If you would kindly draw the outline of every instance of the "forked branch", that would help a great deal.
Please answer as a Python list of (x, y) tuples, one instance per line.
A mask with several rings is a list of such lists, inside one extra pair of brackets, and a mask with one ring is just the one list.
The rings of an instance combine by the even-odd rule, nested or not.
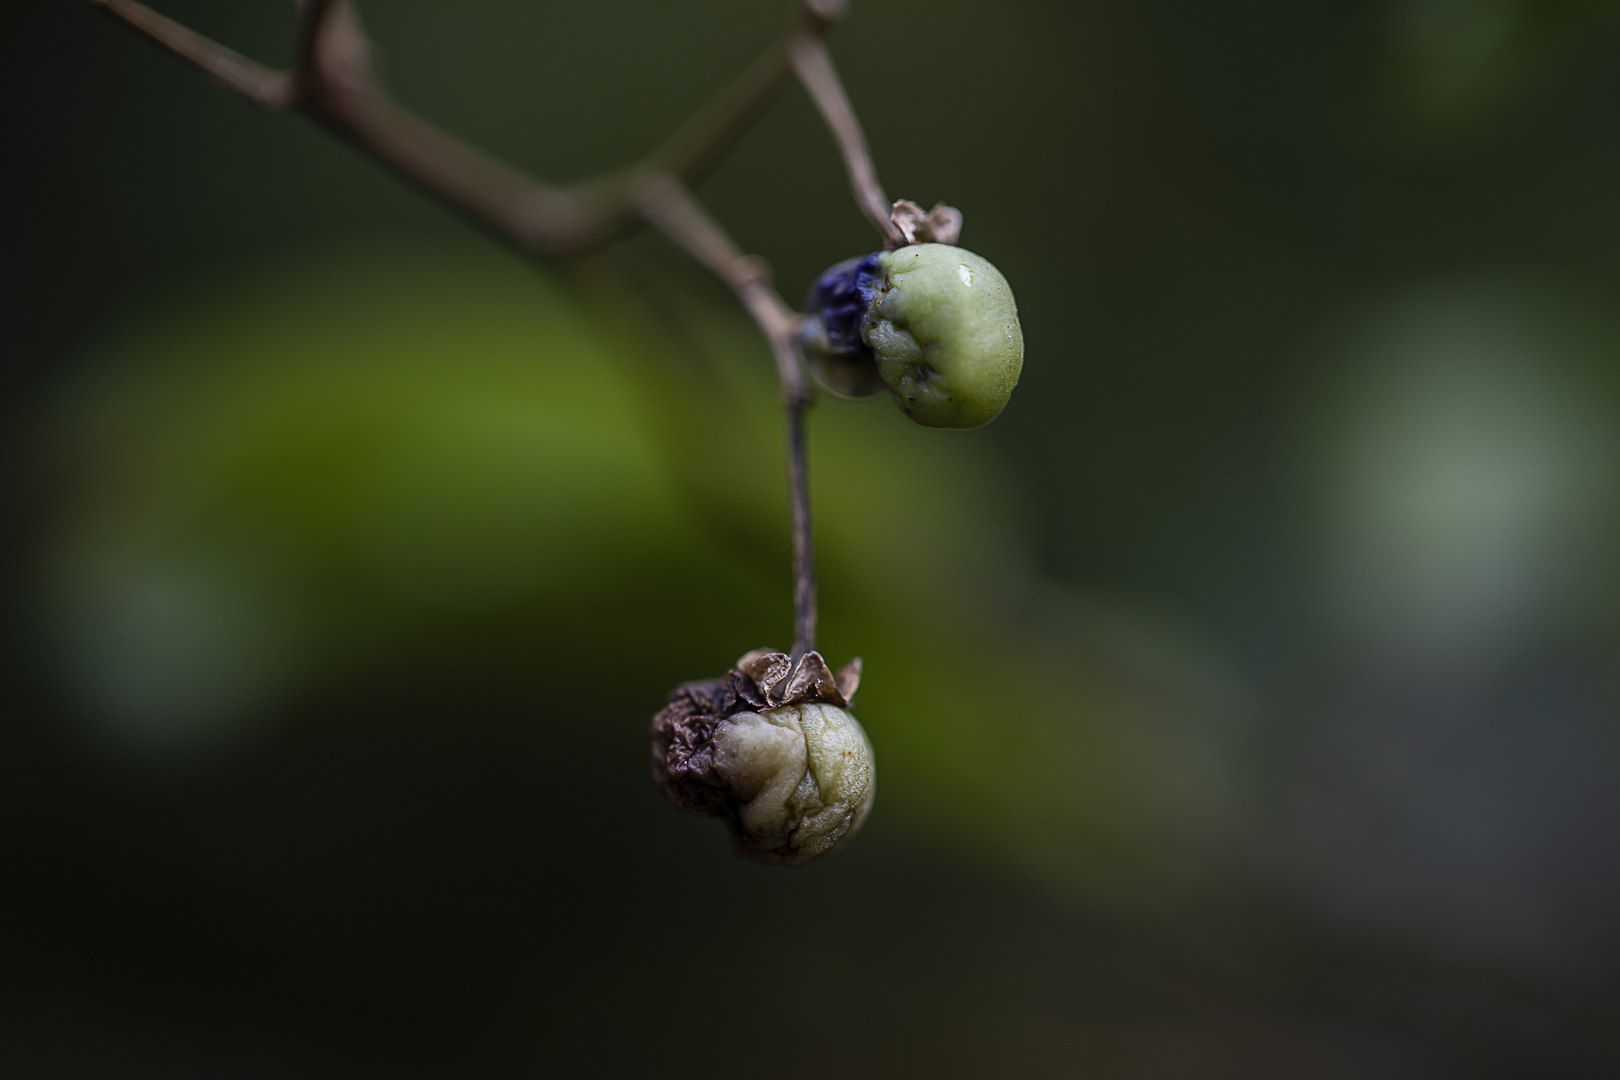
[(297, 110), (494, 236), (532, 256), (550, 261), (577, 256), (607, 243), (642, 222), (650, 223), (730, 286), (771, 343), (787, 411), (788, 459), (794, 547), (795, 663), (815, 645), (816, 599), (804, 434), (805, 412), (813, 398), (793, 342), (799, 316), (776, 293), (764, 260), (744, 255), (689, 191), (797, 74), (829, 126), (846, 164), (857, 203), (892, 249), (908, 242), (892, 219), (862, 131), (822, 40), (845, 0), (801, 0), (800, 17), (792, 31), (662, 146), (636, 166), (568, 188), (553, 187), (482, 152), (399, 106), (382, 86), (370, 61), (370, 46), (350, 0), (296, 0), (299, 17), (292, 67), (281, 71), (248, 59), (133, 0), (89, 0), (263, 111)]
[[(832, 0), (805, 0), (795, 28), (643, 163), (566, 189), (553, 186), (489, 156), (399, 106), (381, 85), (369, 60), (369, 45), (354, 6), (346, 0), (302, 0), (293, 69), (280, 71), (244, 57), (133, 0), (89, 1), (264, 111), (298, 110), (499, 238), (533, 256), (548, 259), (568, 258), (604, 245), (640, 223), (641, 188), (658, 177), (673, 176), (689, 186), (702, 177), (793, 78), (806, 47), (817, 47), (842, 6)], [(873, 173), (857, 134), (863, 166), (851, 161), (851, 172)], [(811, 87), (819, 102), (824, 92)]]

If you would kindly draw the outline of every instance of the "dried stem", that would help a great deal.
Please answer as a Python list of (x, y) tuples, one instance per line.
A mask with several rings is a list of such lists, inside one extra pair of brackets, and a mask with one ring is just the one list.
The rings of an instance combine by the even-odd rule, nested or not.
[(805, 439), (805, 415), (811, 399), (802, 396), (787, 402), (788, 461), (793, 549), (795, 635), (791, 653), (790, 673), (797, 670), (800, 660), (815, 647), (818, 608)]
[(757, 257), (745, 255), (676, 178), (664, 175), (652, 178), (644, 187), (639, 207), (645, 218), (729, 286), (743, 303), (771, 343), (785, 397), (804, 394), (806, 387), (792, 339), (799, 319), (772, 286), (769, 266)]
[(122, 0), (90, 0), (97, 6), (131, 26), (154, 42), (201, 71), (218, 84), (267, 111), (283, 107), (291, 100), (291, 84), (286, 73), (263, 66), (139, 4)]
[(792, 42), (825, 33), (829, 20), (810, 10), (783, 43), (772, 49), (647, 160), (620, 173), (566, 189), (555, 187), (494, 159), (400, 107), (384, 90), (369, 61), (369, 45), (353, 5), (344, 0), (302, 0), (294, 69), (282, 72), (256, 63), (133, 0), (89, 0), (97, 6), (211, 77), (214, 81), (265, 110), (296, 109), (501, 240), (533, 256), (549, 260), (577, 256), (605, 244), (639, 224), (640, 187), (652, 177), (668, 173), (690, 183), (703, 176), (792, 79)]
[[(688, 184), (696, 183), (723, 155), (792, 80), (790, 45), (786, 40), (768, 51), (713, 101), (638, 166), (576, 186), (573, 193), (580, 213), (588, 221), (588, 239), (601, 244), (639, 222), (639, 205), (643, 186), (662, 176), (674, 176)], [(793, 37), (809, 32), (800, 30)]]
[(908, 242), (891, 219), (891, 204), (879, 181), (863, 131), (823, 42), (817, 37), (799, 36), (791, 41), (792, 59), (795, 70), (834, 136), (845, 162), (855, 200), (883, 237), (889, 249), (902, 247)]
[(734, 291), (769, 340), (778, 369), (787, 416), (787, 450), (793, 544), (795, 634), (792, 652), (793, 669), (815, 645), (817, 606), (805, 439), (805, 414), (813, 398), (793, 341), (799, 319), (772, 286), (768, 264), (757, 257), (745, 255), (677, 179), (667, 175), (653, 178), (643, 190), (641, 209), (647, 220), (714, 273)]
[(635, 167), (567, 189), (552, 187), (479, 151), (400, 107), (383, 89), (372, 68), (365, 32), (350, 0), (296, 0), (300, 13), (293, 65), (287, 72), (260, 65), (133, 0), (89, 1), (265, 111), (294, 108), (502, 241), (538, 258), (551, 259), (582, 255), (647, 220), (731, 286), (771, 343), (787, 411), (788, 459), (794, 544), (795, 664), (813, 647), (817, 612), (805, 446), (805, 414), (812, 396), (792, 340), (799, 318), (775, 291), (763, 260), (744, 255), (692, 197), (687, 186), (706, 173), (797, 73), (834, 135), (848, 168), (854, 198), (892, 248), (905, 244), (878, 179), (864, 135), (821, 38), (843, 9), (843, 0), (802, 0), (797, 27), (659, 149)]

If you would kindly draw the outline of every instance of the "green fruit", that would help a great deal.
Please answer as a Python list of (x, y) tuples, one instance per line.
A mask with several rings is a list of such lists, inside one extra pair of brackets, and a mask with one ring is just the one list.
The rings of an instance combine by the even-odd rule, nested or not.
[(859, 397), (887, 387), (902, 410), (917, 423), (931, 427), (972, 428), (984, 425), (1001, 413), (1022, 371), (1023, 340), (1011, 288), (992, 264), (970, 251), (944, 244), (917, 244), (840, 263), (823, 274), (811, 291), (798, 342), (816, 374), (833, 392)]
[(651, 724), (653, 777), (669, 798), (686, 810), (727, 820), (739, 854), (778, 864), (799, 866), (835, 851), (858, 830), (871, 809), (874, 789), (873, 751), (863, 729), (845, 706), (859, 681), (859, 661), (852, 661), (835, 676), (818, 653), (810, 652), (796, 668), (787, 654), (761, 649), (744, 656), (726, 678), (682, 685)]
[(863, 730), (850, 712), (828, 704), (808, 703), (734, 715), (720, 724), (714, 738), (714, 773), (726, 780), (736, 801), (736, 833), (740, 848), (753, 857), (797, 866), (833, 851), (857, 831), (872, 807), (873, 752)]

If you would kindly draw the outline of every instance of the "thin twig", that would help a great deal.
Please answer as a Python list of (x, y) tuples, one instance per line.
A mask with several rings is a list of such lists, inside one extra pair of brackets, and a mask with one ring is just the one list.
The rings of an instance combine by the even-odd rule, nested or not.
[(817, 593), (805, 437), (806, 410), (811, 402), (807, 394), (788, 400), (787, 409), (788, 464), (793, 545), (795, 635), (791, 653), (791, 671), (796, 671), (800, 660), (815, 647), (817, 620)]
[(288, 104), (291, 98), (290, 82), (286, 74), (253, 61), (140, 4), (124, 0), (89, 0), (95, 5), (139, 31), (151, 40), (199, 70), (220, 85), (265, 110), (275, 110)]
[(858, 202), (892, 247), (905, 243), (892, 221), (864, 137), (820, 38), (843, 8), (842, 0), (803, 0), (797, 28), (645, 161), (623, 172), (565, 190), (551, 187), (485, 154), (398, 106), (379, 84), (369, 61), (369, 44), (349, 0), (299, 0), (300, 20), (292, 69), (285, 72), (259, 65), (132, 0), (90, 1), (266, 111), (293, 107), (492, 234), (531, 255), (547, 259), (579, 255), (614, 238), (642, 220), (649, 221), (732, 288), (770, 341), (787, 413), (787, 444), (794, 555), (795, 665), (814, 645), (817, 609), (805, 443), (805, 413), (813, 398), (793, 342), (799, 318), (773, 288), (765, 262), (743, 254), (690, 194), (687, 186), (709, 169), (797, 72), (841, 146)]
[(792, 652), (793, 668), (815, 644), (817, 605), (805, 439), (805, 413), (813, 399), (793, 341), (799, 319), (772, 286), (768, 266), (757, 257), (745, 255), (677, 179), (667, 176), (653, 178), (643, 190), (641, 211), (651, 223), (720, 278), (735, 292), (770, 342), (780, 378), (787, 417), (787, 450), (793, 547), (795, 637)]
[(791, 79), (793, 44), (824, 32), (830, 21), (811, 7), (787, 39), (745, 72), (694, 119), (643, 162), (620, 173), (562, 190), (490, 157), (397, 105), (381, 86), (369, 64), (367, 41), (353, 5), (343, 0), (304, 0), (294, 70), (285, 73), (256, 63), (133, 0), (89, 0), (227, 88), (267, 111), (293, 107), (500, 239), (542, 260), (568, 258), (598, 248), (639, 224), (640, 187), (654, 176), (669, 173), (690, 184), (710, 169)]
[(784, 394), (789, 398), (806, 393), (806, 385), (792, 341), (799, 318), (772, 287), (768, 266), (759, 258), (745, 255), (675, 177), (664, 175), (652, 177), (642, 189), (639, 209), (646, 219), (731, 288), (749, 311), (771, 344)]
[(372, 91), (364, 82), (336, 88), (329, 73), (322, 73), (322, 106), (305, 108), (313, 120), (496, 238), (532, 257), (548, 260), (577, 255), (589, 250), (580, 208), (567, 193), (542, 183), (471, 146), (398, 106), (389, 96)]
[(691, 185), (707, 173), (793, 79), (789, 42), (785, 41), (772, 48), (741, 75), (707, 107), (689, 121), (640, 164), (622, 172), (578, 184), (571, 190), (596, 237), (604, 242), (638, 220), (640, 189), (652, 178), (668, 173)]
[(906, 245), (905, 237), (891, 220), (892, 206), (881, 185), (862, 129), (823, 41), (818, 37), (802, 35), (791, 40), (793, 67), (834, 136), (845, 162), (855, 200), (883, 237), (888, 248), (897, 248)]

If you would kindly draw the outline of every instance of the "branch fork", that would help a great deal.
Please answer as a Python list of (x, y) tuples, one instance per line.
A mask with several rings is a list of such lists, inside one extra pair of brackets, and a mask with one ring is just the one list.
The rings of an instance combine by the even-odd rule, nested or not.
[(299, 14), (292, 65), (284, 71), (261, 65), (133, 0), (88, 0), (262, 111), (298, 111), (498, 239), (541, 261), (567, 260), (601, 247), (643, 223), (652, 225), (730, 287), (768, 340), (775, 360), (787, 418), (788, 465), (794, 548), (795, 643), (787, 657), (790, 677), (815, 653), (816, 595), (805, 445), (805, 414), (814, 397), (794, 341), (800, 318), (775, 290), (766, 261), (743, 253), (692, 195), (691, 188), (795, 76), (805, 87), (833, 136), (847, 168), (854, 200), (890, 249), (931, 239), (952, 243), (960, 230), (961, 214), (942, 205), (925, 214), (913, 202), (890, 203), (877, 177), (865, 136), (823, 40), (847, 6), (846, 0), (800, 0), (798, 20), (790, 33), (662, 146), (637, 165), (566, 189), (551, 186), (478, 150), (405, 110), (390, 97), (375, 74), (363, 25), (351, 0), (295, 0)]

